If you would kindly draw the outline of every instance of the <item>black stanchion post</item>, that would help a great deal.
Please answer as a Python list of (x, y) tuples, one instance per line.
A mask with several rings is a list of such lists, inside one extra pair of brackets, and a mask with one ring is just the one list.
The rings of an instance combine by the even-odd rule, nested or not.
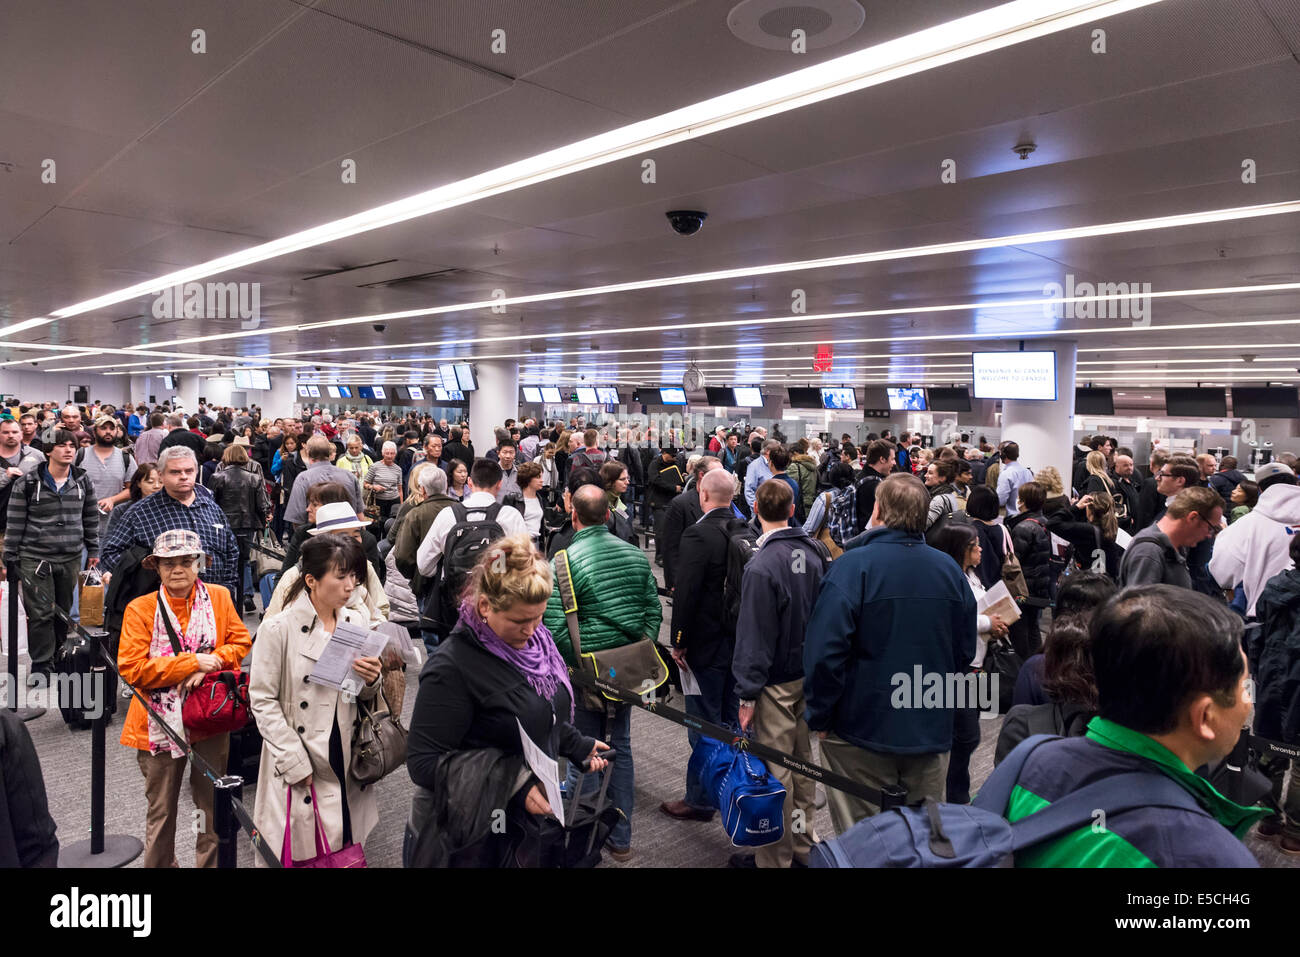
[(6, 561), (5, 566), (8, 594), (5, 641), (7, 650), (7, 679), (8, 687), (6, 707), (22, 721), (29, 721), (45, 714), (46, 708), (18, 707), (18, 701), (22, 690), (19, 685), (18, 666), (18, 644), (19, 604), (18, 591), (21, 586), (21, 578), (18, 565)]
[(237, 867), (237, 850), (236, 839), (239, 829), (232, 805), (233, 801), (241, 798), (243, 778), (237, 775), (226, 775), (214, 782), (214, 825), (218, 839), (218, 869), (233, 869)]
[[(106, 744), (109, 713), (107, 670), (101, 655), (100, 633), (85, 632), (91, 664), (90, 673), (90, 700), (79, 702), (99, 712), (92, 722), (91, 815), (90, 838), (60, 849), (59, 866), (66, 868), (78, 867), (115, 868), (128, 864), (142, 853), (143, 845), (137, 838), (127, 835), (105, 835)], [(71, 686), (61, 685), (65, 693), (71, 693)]]

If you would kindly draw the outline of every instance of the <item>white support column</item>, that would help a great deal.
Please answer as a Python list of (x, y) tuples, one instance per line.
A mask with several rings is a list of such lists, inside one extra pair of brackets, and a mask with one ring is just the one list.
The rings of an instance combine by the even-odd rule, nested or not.
[(1017, 442), (1020, 449), (1019, 462), (1035, 472), (1043, 466), (1055, 466), (1060, 473), (1068, 495), (1073, 461), (1073, 424), (1077, 351), (1077, 343), (1072, 341), (1053, 341), (1028, 343), (1026, 349), (1056, 352), (1057, 397), (1055, 401), (1033, 400), (1003, 400), (1002, 405), (1001, 440)]
[(249, 399), (261, 406), (264, 417), (271, 419), (287, 417), (292, 414), (294, 404), (298, 401), (296, 390), (296, 375), (291, 368), (270, 369), (271, 390), (267, 391), (255, 391), (249, 393)]
[(518, 362), (512, 360), (476, 361), (475, 366), (478, 382), (478, 390), (469, 393), (470, 429), (476, 452), (480, 456), (495, 446), (494, 429), (503, 425), (507, 418), (519, 418)]

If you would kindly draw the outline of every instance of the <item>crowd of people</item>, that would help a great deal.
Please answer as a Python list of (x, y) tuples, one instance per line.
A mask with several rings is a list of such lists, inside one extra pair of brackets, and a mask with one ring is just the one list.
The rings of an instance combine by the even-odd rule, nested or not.
[[(407, 735), (406, 771), (415, 788), (402, 858), (406, 866), (488, 866), (544, 862), (559, 833), (545, 788), (526, 763), (522, 739), (569, 766), (566, 790), (587, 793), (606, 771), (614, 821), (604, 849), (617, 862), (633, 860), (634, 704), (601, 696), (575, 680), (604, 655), (659, 649), (690, 714), (874, 789), (902, 787), (909, 801), (971, 802), (971, 759), (982, 737), (981, 711), (1005, 712), (996, 743), (997, 761), (1036, 732), (1062, 737), (1033, 751), (1005, 814), (1014, 821), (1104, 776), (1136, 771), (1170, 777), (1196, 798), (1199, 810), (1148, 807), (1120, 813), (1104, 832), (1060, 836), (1017, 858), (1025, 866), (1254, 866), (1242, 839), (1249, 829), (1300, 855), (1300, 772), (1278, 760), (1261, 761), (1273, 789), (1257, 803), (1236, 804), (1210, 781), (1253, 718), (1256, 734), (1300, 744), (1300, 571), (1296, 567), (1300, 498), (1293, 455), (1243, 474), (1234, 459), (1153, 452), (1142, 470), (1113, 437), (1085, 437), (1068, 471), (1022, 465), (1019, 444), (956, 436), (936, 449), (911, 433), (788, 439), (775, 428), (720, 428), (711, 437), (614, 422), (505, 420), (488, 449), (475, 451), (466, 421), (323, 410), (269, 419), (258, 409), (199, 409), (191, 415), (142, 403), (133, 408), (12, 405), (0, 415), (0, 524), (5, 570), (22, 581), (33, 684), (48, 680), (62, 632), (54, 606), (75, 614), (79, 574), (97, 567), (106, 586), (105, 621), (122, 677), (178, 730), (187, 693), (213, 673), (245, 668), (260, 757), (253, 820), (298, 862), (316, 855), (318, 832), (333, 849), (361, 846), (379, 818), (374, 782), (357, 778), (357, 731), (380, 707), (400, 716), (406, 679), (400, 654), (356, 657), (352, 690), (310, 680), (336, 629), (398, 623), (427, 651)], [(133, 699), (120, 740), (137, 751), (147, 802), (146, 865), (172, 867), (184, 753)], [(786, 794), (782, 840), (731, 860), (736, 867), (804, 867), (817, 839), (813, 779), (770, 763)], [(684, 823), (712, 820), (717, 802), (694, 766), (660, 812)], [(992, 702), (899, 691), (913, 675), (968, 678), (1004, 690)], [(882, 809), (861, 796), (827, 787), (831, 825), (839, 834)], [(231, 734), (187, 736), (205, 762), (225, 767)], [(211, 821), (212, 787), (191, 768), (194, 801)], [(198, 865), (215, 864), (215, 836), (198, 834)]]

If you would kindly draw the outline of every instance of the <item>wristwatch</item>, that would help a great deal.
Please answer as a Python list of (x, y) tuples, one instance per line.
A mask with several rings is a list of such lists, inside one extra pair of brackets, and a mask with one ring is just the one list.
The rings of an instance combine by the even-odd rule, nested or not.
[(753, 709), (756, 705), (756, 700), (742, 700), (738, 703), (740, 707), (747, 707)]

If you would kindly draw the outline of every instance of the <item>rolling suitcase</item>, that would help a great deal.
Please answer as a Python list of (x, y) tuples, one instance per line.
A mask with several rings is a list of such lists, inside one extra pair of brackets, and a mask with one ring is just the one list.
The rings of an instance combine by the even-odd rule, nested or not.
[[(63, 641), (51, 662), (50, 693), (51, 703), (56, 702), (65, 722), (73, 730), (83, 730), (91, 728), (91, 720), (87, 713), (94, 714), (96, 710), (96, 695), (102, 700), (107, 688), (94, 689), (91, 677), (91, 656), (88, 644), (77, 635), (69, 635)], [(99, 701), (107, 708), (108, 702)]]

